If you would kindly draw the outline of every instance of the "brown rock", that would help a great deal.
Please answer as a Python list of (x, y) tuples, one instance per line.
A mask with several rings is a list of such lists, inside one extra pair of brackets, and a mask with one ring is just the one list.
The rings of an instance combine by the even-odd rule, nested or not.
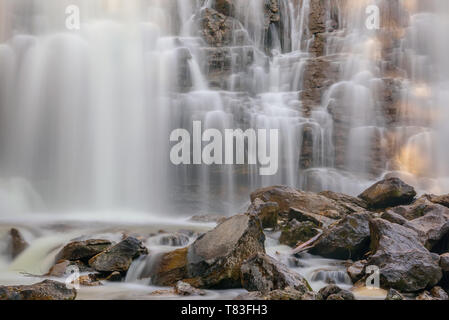
[(360, 198), (367, 202), (368, 206), (372, 208), (385, 208), (398, 205), (407, 204), (411, 203), (416, 196), (416, 192), (413, 187), (406, 184), (401, 180), (397, 178), (388, 178), (377, 183), (372, 186), (363, 192), (359, 197)]
[(14, 228), (12, 228), (9, 233), (11, 238), (9, 247), (11, 248), (9, 250), (13, 259), (15, 258), (23, 252), (29, 245), (24, 239), (22, 235), (18, 229)]
[(91, 239), (91, 240), (71, 242), (65, 246), (61, 250), (56, 256), (55, 261), (65, 260), (73, 261), (80, 260), (87, 260), (107, 249), (111, 247), (112, 243), (108, 240), (96, 239)]
[(68, 289), (64, 283), (62, 283), (50, 280), (46, 280), (36, 284), (31, 285), (13, 286), (0, 286), (0, 300), (74, 300), (77, 294), (75, 289)]

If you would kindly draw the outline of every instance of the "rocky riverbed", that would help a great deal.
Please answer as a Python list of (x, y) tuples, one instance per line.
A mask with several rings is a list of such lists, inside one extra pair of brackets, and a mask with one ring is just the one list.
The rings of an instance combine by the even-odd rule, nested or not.
[[(449, 196), (422, 195), (418, 197), (413, 187), (396, 178), (390, 178), (377, 183), (356, 197), (330, 192), (313, 193), (282, 186), (275, 186), (257, 190), (251, 194), (251, 202), (246, 212), (225, 218), (214, 216), (198, 216), (180, 221), (143, 221), (139, 227), (128, 225), (105, 226), (98, 222), (80, 234), (80, 228), (72, 224), (46, 225), (53, 237), (45, 237), (30, 226), (23, 225), (11, 227), (2, 221), (4, 243), (1, 275), (0, 299), (64, 300), (81, 299), (220, 299), (315, 300), (392, 299), (447, 300), (449, 284)], [(375, 288), (376, 283), (374, 269), (379, 271), (379, 287)], [(49, 268), (40, 274), (33, 273), (45, 267)], [(26, 264), (35, 266), (27, 271)]]

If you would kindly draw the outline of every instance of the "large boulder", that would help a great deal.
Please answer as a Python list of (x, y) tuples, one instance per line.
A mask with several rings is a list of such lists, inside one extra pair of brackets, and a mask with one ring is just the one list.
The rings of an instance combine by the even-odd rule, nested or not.
[(357, 260), (363, 257), (365, 253), (369, 251), (370, 237), (369, 221), (371, 218), (371, 214), (367, 212), (362, 212), (349, 215), (338, 223), (336, 226), (325, 231), (315, 244), (309, 251), (310, 253), (330, 258), (341, 259), (352, 259)]
[(449, 207), (449, 194), (445, 194), (447, 195), (439, 195), (441, 196), (433, 195), (425, 195), (424, 197), (426, 198), (433, 203), (442, 205), (446, 207)]
[(371, 251), (373, 254), (368, 261), (368, 265), (374, 265), (380, 268), (380, 277), (381, 285), (386, 288), (393, 288), (403, 292), (415, 292), (426, 288), (435, 286), (442, 277), (442, 272), (439, 266), (439, 256), (431, 253), (421, 244), (418, 238), (418, 234), (412, 230), (403, 226), (381, 219), (374, 219), (370, 221), (371, 239)]
[(243, 214), (234, 216), (226, 220), (214, 229), (202, 235), (189, 247), (164, 254), (161, 259), (152, 277), (153, 283), (157, 285), (174, 285), (177, 281), (182, 280), (196, 287), (207, 288), (232, 288), (241, 286), (240, 269), (244, 261), (258, 253), (265, 253), (264, 243), (265, 237), (260, 221), (255, 215)]
[(398, 214), (407, 220), (413, 220), (419, 218), (423, 216), (428, 212), (434, 210), (438, 205), (431, 202), (425, 197), (421, 197), (415, 201), (411, 205), (397, 206), (389, 209), (386, 212)]
[(143, 245), (141, 241), (133, 237), (129, 237), (114, 246), (96, 255), (89, 260), (89, 265), (96, 270), (102, 272), (112, 272), (116, 271), (121, 272), (126, 272), (129, 268), (133, 260), (137, 258), (142, 255), (148, 254), (148, 249)]
[(243, 263), (241, 270), (241, 274), (242, 286), (249, 291), (258, 291), (264, 293), (279, 289), (282, 290), (288, 287), (290, 287), (303, 294), (311, 290), (310, 286), (302, 276), (288, 269), (288, 267), (265, 254), (259, 254)]
[(14, 228), (12, 228), (9, 233), (10, 235), (9, 251), (13, 259), (15, 258), (23, 252), (29, 245), (25, 240), (24, 238), (18, 229)]
[(262, 223), (263, 228), (275, 228), (278, 223), (279, 205), (275, 202), (265, 202), (259, 199), (255, 199), (255, 200), (250, 206), (247, 211), (248, 213), (253, 214), (259, 217)]
[[(349, 196), (343, 197), (337, 197), (338, 194), (332, 193), (326, 193), (320, 194), (298, 190), (287, 186), (274, 186), (270, 187), (259, 189), (251, 194), (251, 201), (253, 202), (258, 198), (266, 202), (276, 202), (279, 206), (281, 212), (288, 213), (291, 207), (304, 212), (316, 214), (333, 218), (341, 218), (348, 214), (364, 210), (365, 209), (357, 204), (357, 200)], [(363, 201), (358, 200), (359, 205), (363, 204)]]
[(384, 208), (411, 203), (416, 196), (416, 192), (413, 187), (408, 185), (398, 178), (389, 178), (378, 182), (366, 190), (358, 197), (367, 202), (370, 208)]
[(282, 230), (281, 235), (279, 239), (280, 243), (293, 247), (295, 247), (299, 244), (301, 244), (309, 240), (318, 234), (317, 226), (313, 223), (309, 221), (299, 222), (295, 219), (292, 219)]
[(0, 300), (74, 300), (77, 294), (76, 290), (67, 288), (66, 284), (50, 280), (46, 280), (36, 284), (31, 285), (9, 286), (0, 286)]
[(98, 239), (89, 239), (91, 240), (79, 241), (75, 241), (68, 244), (62, 248), (60, 252), (55, 257), (56, 262), (63, 260), (73, 261), (82, 260), (87, 260), (111, 247), (112, 243), (108, 240)]

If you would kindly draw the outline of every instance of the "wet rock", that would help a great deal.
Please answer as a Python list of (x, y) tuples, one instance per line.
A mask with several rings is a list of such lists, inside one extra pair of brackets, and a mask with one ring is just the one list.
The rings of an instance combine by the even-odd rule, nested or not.
[(233, 16), (234, 14), (235, 6), (234, 8), (233, 0), (215, 0), (214, 9), (220, 13), (226, 16)]
[(278, 289), (264, 294), (265, 293), (255, 291), (242, 294), (235, 298), (235, 300), (267, 300), (277, 301), (298, 300), (317, 300), (317, 294), (311, 291), (303, 293), (294, 289), (290, 287), (288, 287), (282, 290)]
[(283, 229), (279, 240), (281, 244), (284, 244), (293, 247), (297, 246), (297, 245), (305, 242), (317, 235), (319, 232), (316, 228), (318, 227), (313, 223), (309, 221), (303, 222), (299, 222), (293, 218)]
[(395, 301), (403, 300), (405, 299), (403, 295), (401, 293), (394, 289), (389, 289), (387, 295), (386, 299), (384, 300)]
[(68, 289), (66, 285), (62, 283), (50, 280), (46, 280), (36, 284), (31, 285), (11, 286), (0, 286), (0, 300), (74, 300), (77, 294), (75, 289)]
[(225, 15), (213, 9), (207, 8), (201, 11), (201, 33), (204, 39), (209, 46), (219, 47), (228, 46), (232, 44), (237, 45), (243, 45), (246, 41), (245, 33), (238, 31), (243, 29), (241, 23), (237, 20), (231, 17)]
[(413, 220), (403, 225), (416, 231), (421, 242), (429, 250), (440, 253), (443, 252), (449, 248), (449, 239), (446, 238), (449, 234), (449, 209), (443, 206), (437, 204), (433, 204), (424, 208), (422, 217)]
[(45, 274), (45, 276), (58, 277), (63, 277), (67, 275), (68, 269), (70, 267), (76, 267), (79, 271), (80, 272), (91, 272), (95, 271), (95, 270), (87, 265), (83, 262), (79, 260), (75, 261), (63, 260), (59, 260), (55, 265), (50, 268), (49, 272)]
[(284, 289), (290, 287), (303, 294), (311, 290), (310, 286), (302, 276), (288, 269), (288, 267), (265, 254), (259, 254), (254, 257), (244, 262), (241, 268), (241, 272), (242, 286), (249, 291), (259, 291), (265, 293), (275, 290)]
[(55, 261), (65, 260), (73, 261), (80, 260), (87, 260), (98, 254), (111, 247), (112, 243), (108, 240), (98, 239), (91, 239), (91, 240), (71, 242), (65, 246), (61, 250), (56, 256)]
[(103, 272), (115, 272), (113, 271), (123, 272), (128, 270), (133, 260), (142, 255), (148, 254), (148, 250), (144, 246), (141, 241), (136, 239), (137, 238), (129, 237), (112, 247), (96, 255), (89, 260), (89, 265), (98, 271)]
[[(102, 286), (102, 284), (99, 280), (97, 275), (95, 274), (90, 274), (86, 275), (79, 276), (77, 280), (76, 280), (79, 285), (87, 287), (91, 287)], [(73, 281), (72, 284), (75, 284), (75, 281)]]
[(102, 279), (101, 280), (113, 282), (121, 282), (122, 280), (122, 274), (120, 272), (116, 271), (113, 272)]
[(352, 259), (356, 260), (363, 257), (365, 253), (369, 250), (370, 237), (369, 220), (371, 219), (371, 215), (367, 212), (363, 212), (349, 215), (338, 223), (335, 227), (325, 231), (315, 244), (309, 251), (310, 253), (330, 258), (341, 259)]
[[(306, 192), (289, 187), (283, 186), (274, 186), (270, 187), (259, 189), (251, 194), (251, 201), (253, 202), (258, 198), (266, 202), (276, 202), (279, 206), (281, 212), (288, 213), (291, 207), (304, 212), (327, 216), (326, 213), (330, 211), (338, 214), (339, 217), (343, 217), (348, 214), (355, 212), (354, 209), (353, 204), (349, 205), (342, 198), (338, 201), (320, 194), (310, 192)], [(357, 211), (363, 211), (363, 208), (357, 208)]]
[(429, 291), (424, 291), (415, 299), (418, 300), (449, 300), (449, 296), (448, 296), (447, 292), (440, 287), (437, 286), (433, 288)]
[(233, 288), (241, 286), (240, 275), (240, 269), (244, 261), (258, 253), (265, 253), (264, 243), (265, 238), (259, 218), (252, 215), (245, 214), (234, 216), (224, 221), (214, 229), (202, 235), (189, 247), (168, 253), (163, 256), (152, 278), (155, 285), (174, 285), (177, 281), (182, 280), (198, 288)]
[(323, 214), (316, 214), (302, 211), (298, 209), (294, 208), (290, 208), (290, 210), (288, 216), (289, 220), (294, 220), (302, 222), (310, 222), (314, 224), (315, 226), (323, 228), (327, 228), (338, 221), (333, 218), (330, 218), (324, 215), (328, 212), (327, 211), (322, 213)]
[(442, 205), (449, 208), (449, 194), (445, 194), (447, 195), (442, 195), (438, 196), (434, 195), (425, 195), (424, 197), (428, 199), (431, 202), (437, 204)]
[(413, 292), (434, 286), (439, 282), (442, 277), (442, 271), (438, 264), (439, 260), (438, 256), (429, 252), (419, 241), (417, 233), (410, 229), (387, 221), (382, 219), (374, 219), (370, 221), (371, 237), (371, 250), (374, 254), (368, 259), (368, 264), (380, 267), (380, 280), (383, 287), (396, 289), (402, 292)]
[(9, 233), (10, 234), (10, 238), (9, 251), (13, 259), (15, 258), (23, 252), (29, 245), (25, 240), (24, 238), (18, 229), (14, 228), (12, 228)]
[(178, 281), (175, 286), (175, 292), (177, 295), (184, 296), (202, 296), (206, 295), (206, 292), (202, 290), (193, 287), (189, 284), (185, 282), (181, 281)]
[(347, 268), (347, 272), (353, 283), (354, 283), (360, 280), (364, 276), (365, 272), (365, 267), (367, 263), (367, 261), (365, 260), (360, 260), (362, 261), (358, 261), (352, 264)]
[(359, 195), (359, 199), (360, 198), (367, 202), (368, 206), (372, 208), (385, 208), (400, 205), (408, 204), (412, 202), (416, 195), (414, 188), (408, 185), (398, 178), (389, 178), (376, 183), (372, 186)]
[(355, 297), (353, 293), (347, 290), (342, 289), (336, 285), (334, 283), (323, 288), (318, 292), (318, 296), (320, 300), (355, 300)]
[(430, 292), (431, 296), (439, 300), (449, 300), (449, 297), (447, 292), (442, 288), (438, 286), (432, 288)]
[(396, 213), (395, 212), (391, 210), (388, 210), (382, 214), (381, 217), (383, 219), (396, 224), (403, 225), (407, 224), (408, 220), (401, 215)]
[(262, 223), (263, 228), (274, 228), (277, 226), (278, 222), (279, 207), (277, 203), (273, 202), (265, 202), (259, 199), (255, 199), (255, 200), (250, 206), (247, 212), (254, 215), (258, 216)]
[(449, 272), (449, 253), (445, 253), (440, 256), (440, 265), (443, 271), (445, 272)]
[(397, 214), (401, 216), (407, 220), (413, 220), (424, 216), (427, 212), (431, 211), (438, 206), (429, 201), (425, 197), (421, 197), (414, 202), (410, 205), (406, 206), (397, 206), (386, 211), (388, 212)]

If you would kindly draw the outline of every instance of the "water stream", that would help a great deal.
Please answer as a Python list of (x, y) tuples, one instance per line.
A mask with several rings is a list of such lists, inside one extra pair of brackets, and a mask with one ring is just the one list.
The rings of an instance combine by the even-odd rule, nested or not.
[[(216, 23), (213, 13), (217, 0), (0, 0), (0, 239), (12, 226), (20, 228), (32, 246), (12, 262), (0, 255), (0, 283), (33, 282), (34, 278), (20, 276), (19, 271), (40, 275), (46, 272), (57, 249), (69, 239), (98, 235), (113, 237), (122, 231), (149, 234), (158, 230), (193, 229), (203, 232), (212, 226), (188, 223), (187, 216), (204, 213), (233, 214), (245, 210), (250, 192), (262, 186), (281, 184), (314, 191), (330, 190), (356, 195), (375, 181), (385, 176), (398, 175), (421, 192), (449, 193), (448, 130), (449, 112), (449, 43), (444, 40), (449, 32), (449, 5), (447, 0), (323, 0), (324, 25), (314, 24), (315, 0), (279, 0), (277, 11), (268, 11), (265, 0), (235, 0), (232, 13), (221, 26), (222, 35), (204, 33), (204, 22)], [(256, 165), (173, 165), (170, 161), (170, 132), (178, 127), (192, 131), (193, 121), (201, 121), (204, 128), (227, 129), (279, 129), (279, 169), (274, 176), (261, 176)], [(137, 280), (149, 261), (134, 265), (125, 284), (85, 289), (80, 296), (123, 297), (146, 298), (151, 288)], [(317, 289), (330, 277), (343, 285), (351, 286), (336, 262), (305, 256), (302, 266), (294, 268), (306, 276)], [(366, 26), (366, 6), (377, 4), (381, 10), (381, 29), (369, 30)], [(70, 5), (80, 9), (80, 29), (68, 30), (66, 8)], [(269, 237), (267, 251), (282, 260), (288, 259), (288, 252)], [(148, 240), (147, 246), (163, 252), (168, 247)], [(223, 298), (238, 292), (208, 293)]]

